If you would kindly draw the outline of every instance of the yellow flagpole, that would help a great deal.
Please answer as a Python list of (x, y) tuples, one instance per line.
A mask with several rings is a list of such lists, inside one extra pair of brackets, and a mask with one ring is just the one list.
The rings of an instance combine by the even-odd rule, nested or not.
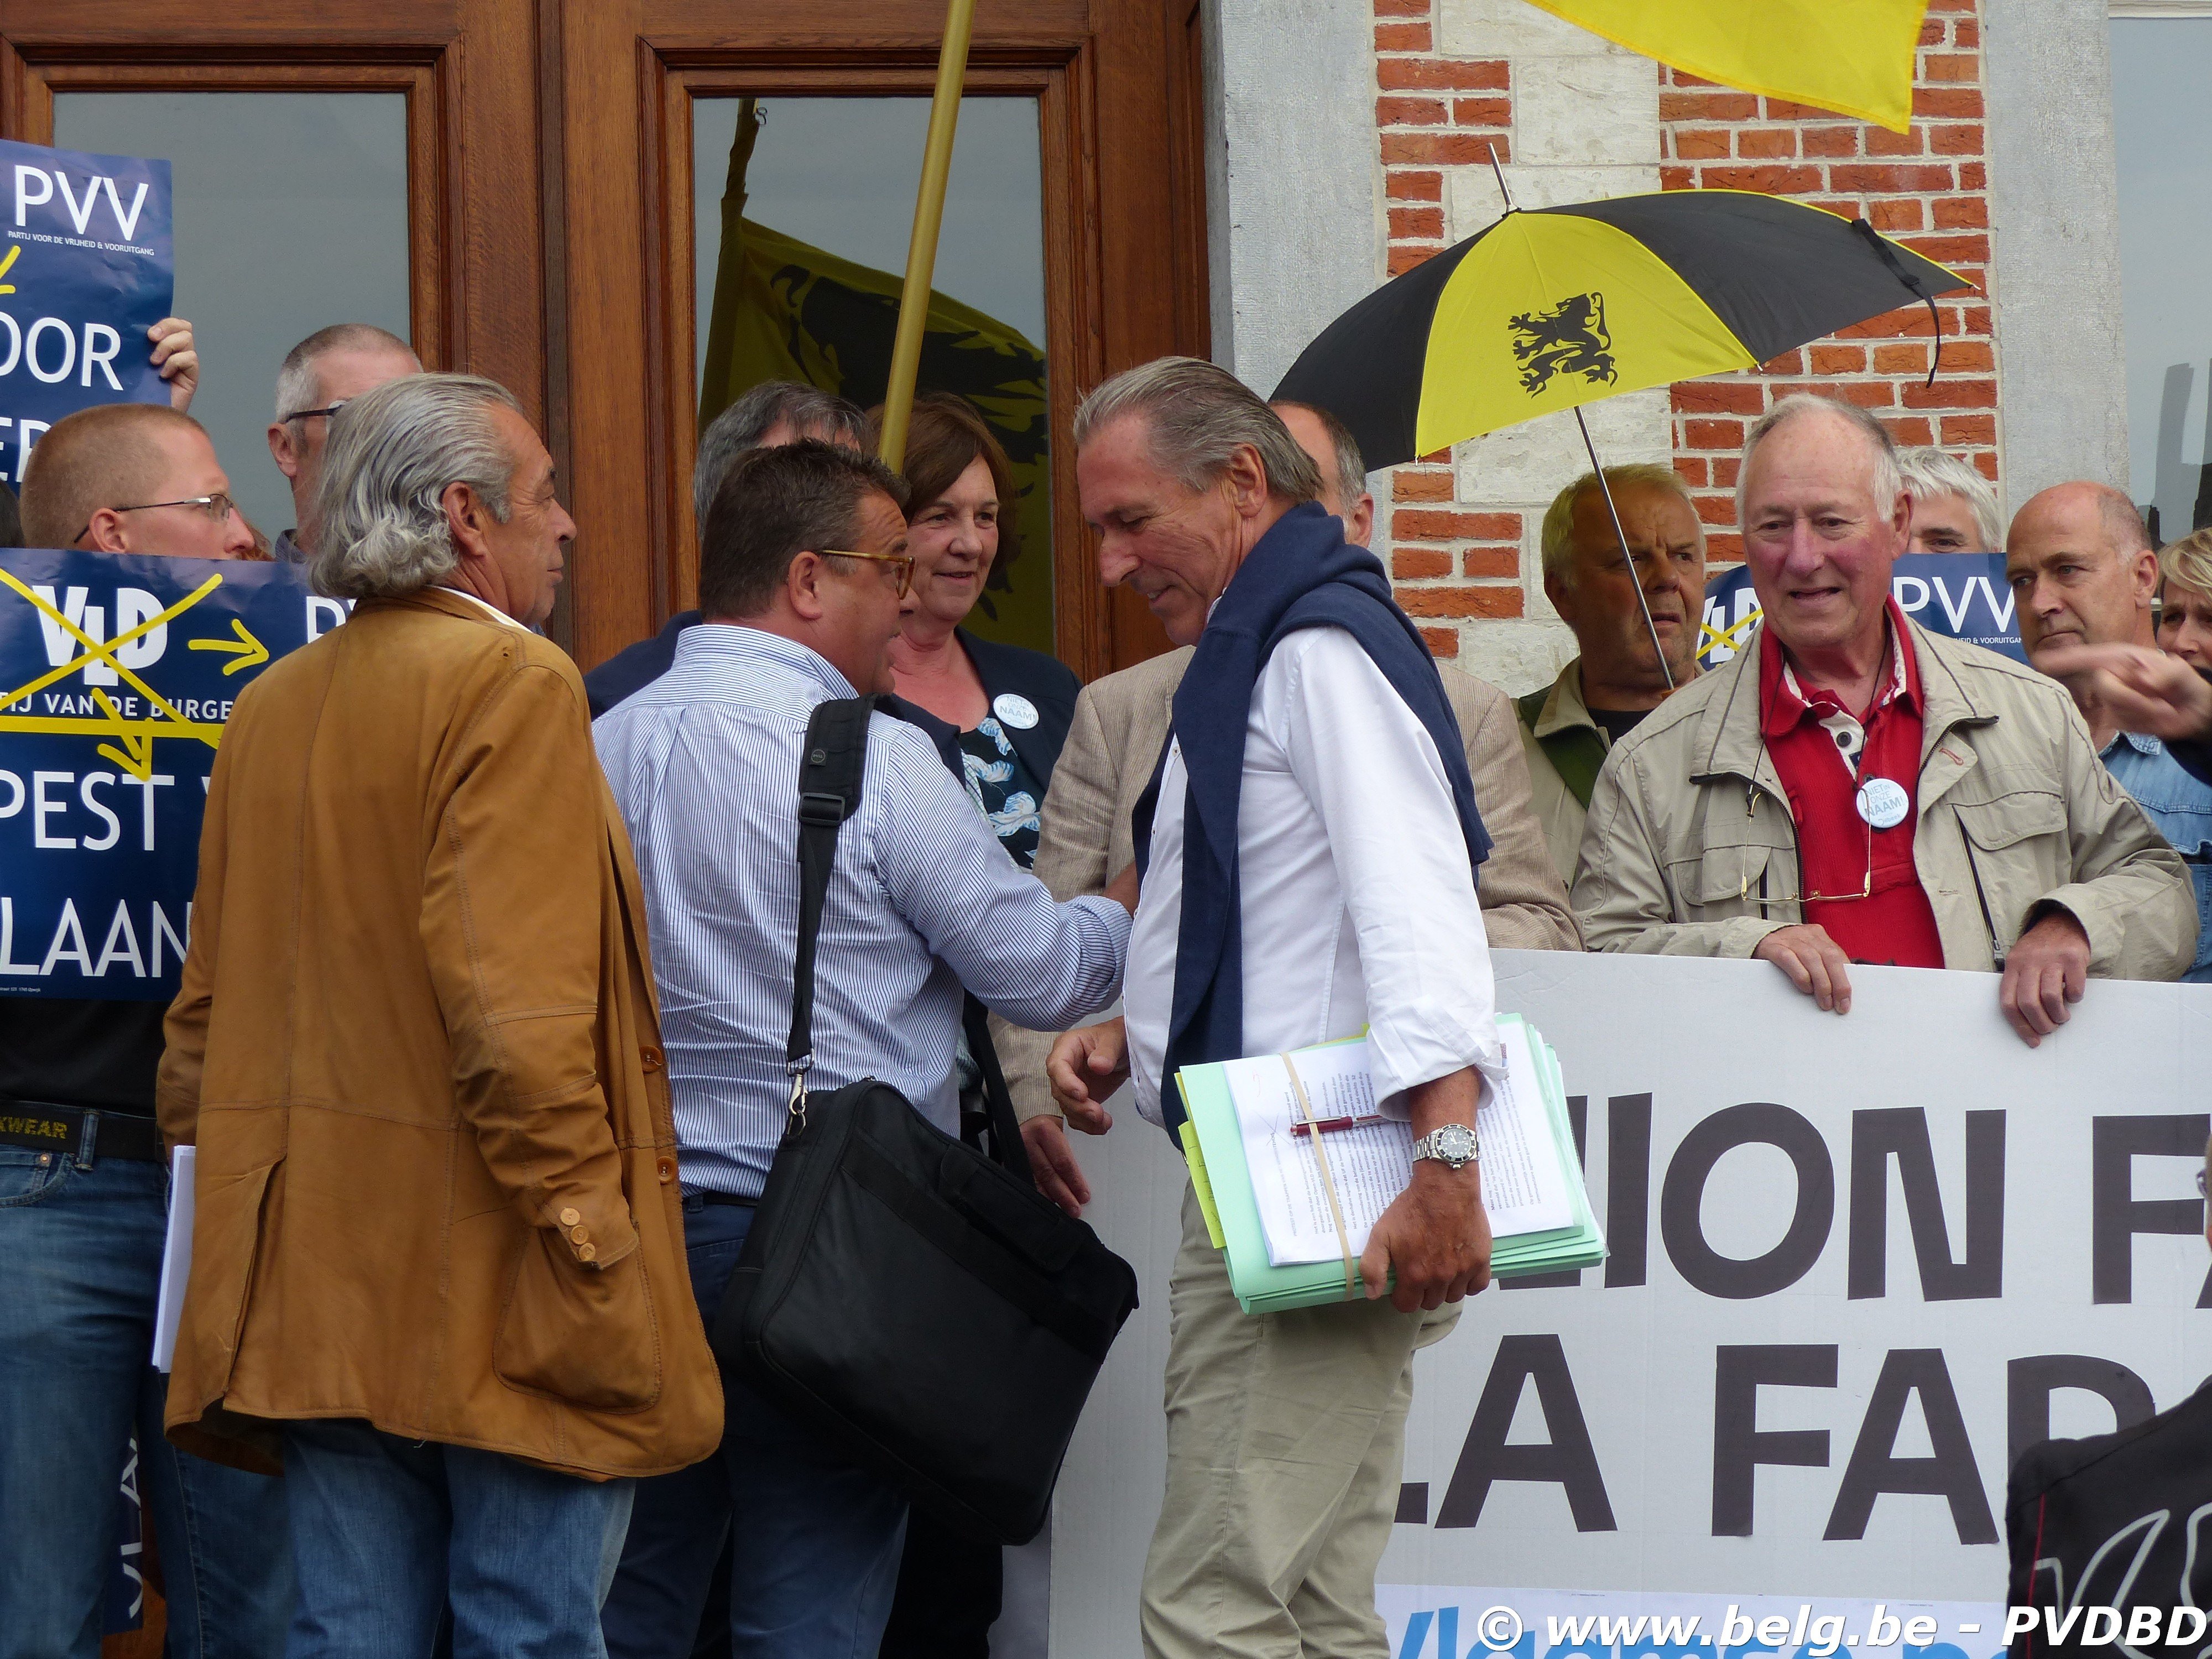
[(948, 0), (938, 76), (933, 94), (896, 332), (885, 393), (880, 456), (894, 471), (902, 468), (932, 289), (934, 263), (971, 33), (975, 0)]

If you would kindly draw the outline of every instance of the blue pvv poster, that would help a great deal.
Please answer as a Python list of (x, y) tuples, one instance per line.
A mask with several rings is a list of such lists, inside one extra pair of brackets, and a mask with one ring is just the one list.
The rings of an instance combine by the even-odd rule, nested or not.
[(270, 662), (344, 622), (346, 603), (314, 594), (295, 566), (73, 551), (0, 550), (0, 994), (167, 1001), (174, 994), (189, 932), (201, 820), (216, 749), (239, 695)]
[(167, 403), (168, 389), (152, 364), (148, 328), (171, 313), (173, 283), (170, 166), (167, 161), (93, 155), (0, 140), (0, 482), (15, 484), (37, 438), (64, 416), (93, 405), (121, 402)]
[[(2003, 554), (1906, 554), (1897, 560), (1892, 574), (1892, 592), (1908, 617), (1931, 633), (1977, 644), (2025, 663), (2014, 597), (2007, 583)], [(1708, 580), (1698, 652), (1699, 666), (1710, 670), (1726, 661), (1747, 644), (1762, 617), (1747, 566), (1736, 566)]]

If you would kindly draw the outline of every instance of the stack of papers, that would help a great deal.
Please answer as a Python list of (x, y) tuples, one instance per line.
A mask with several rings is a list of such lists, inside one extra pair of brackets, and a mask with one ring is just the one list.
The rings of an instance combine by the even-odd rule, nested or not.
[[(1188, 1115), (1181, 1134), (1213, 1245), (1224, 1251), (1232, 1288), (1247, 1313), (1277, 1311), (1347, 1299), (1346, 1250), (1356, 1263), (1377, 1219), (1411, 1180), (1412, 1129), (1405, 1121), (1379, 1119), (1364, 1037), (1273, 1055), (1185, 1068), (1176, 1077)], [(1501, 1278), (1584, 1267), (1603, 1261), (1606, 1245), (1590, 1209), (1574, 1146), (1557, 1055), (1518, 1015), (1498, 1018), (1508, 1076), (1488, 1091), (1476, 1117), (1484, 1201), (1493, 1235), (1492, 1275)], [(1328, 1175), (1303, 1124), (1310, 1109), (1313, 1119), (1354, 1121), (1321, 1136)]]

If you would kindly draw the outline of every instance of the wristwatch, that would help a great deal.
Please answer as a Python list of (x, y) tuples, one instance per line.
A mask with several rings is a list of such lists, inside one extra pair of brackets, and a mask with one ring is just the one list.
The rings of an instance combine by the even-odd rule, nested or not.
[(1414, 1160), (1434, 1159), (1455, 1172), (1470, 1163), (1479, 1162), (1479, 1143), (1474, 1129), (1467, 1124), (1453, 1122), (1444, 1124), (1413, 1142), (1412, 1156)]

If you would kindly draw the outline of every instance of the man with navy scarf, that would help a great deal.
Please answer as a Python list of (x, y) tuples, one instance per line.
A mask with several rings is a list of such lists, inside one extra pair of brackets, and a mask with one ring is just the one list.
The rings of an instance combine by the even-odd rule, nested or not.
[(1198, 647), (1174, 699), (1171, 735), (1133, 825), (1145, 874), (1125, 977), (1125, 1018), (1062, 1036), (1046, 1066), (1057, 1103), (1073, 1127), (1099, 1133), (1109, 1121), (1101, 1103), (1129, 1075), (1141, 1115), (1170, 1131), (1182, 1117), (1173, 1076), (1183, 1066), (1282, 1051), (1367, 1031), (1382, 1109), (1410, 1119), (1419, 1142), (1412, 1182), (1380, 1220), (1359, 1262), (1364, 1299), (1259, 1318), (1242, 1313), (1188, 1191), (1170, 1294), (1167, 1490), (1145, 1575), (1140, 1621), (1147, 1655), (1386, 1659), (1373, 1577), (1395, 1515), (1413, 1350), (1447, 1329), (1456, 1302), (1487, 1284), (1490, 1242), (1471, 1130), (1486, 1083), (1502, 1066), (1475, 869), (1488, 851), (1456, 726), (1433, 664), (1371, 553), (1345, 543), (1340, 523), (1315, 505), (1319, 474), (1279, 416), (1225, 371), (1192, 359), (1165, 358), (1115, 377), (1085, 399), (1074, 424), (1083, 513), (1101, 537), (1101, 577), (1137, 590), (1176, 642)]

